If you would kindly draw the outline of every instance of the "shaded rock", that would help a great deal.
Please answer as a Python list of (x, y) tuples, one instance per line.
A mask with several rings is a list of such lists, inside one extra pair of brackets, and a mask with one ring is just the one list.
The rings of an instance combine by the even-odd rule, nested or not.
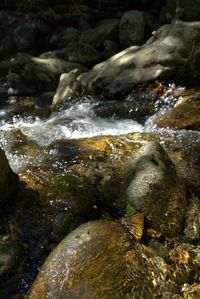
[(100, 62), (102, 55), (98, 52), (96, 50), (94, 46), (81, 42), (82, 43), (78, 43), (71, 48), (70, 51), (68, 58), (70, 60), (68, 61), (80, 63), (86, 66), (92, 66), (97, 63)]
[(191, 240), (198, 240), (200, 237), (200, 200), (197, 198), (192, 198), (191, 202), (188, 208), (187, 214), (186, 225), (184, 232), (187, 237)]
[(0, 11), (0, 59), (8, 58), (11, 54), (16, 53), (22, 51), (26, 51), (30, 50), (34, 48), (34, 36), (33, 29), (30, 23), (29, 23), (22, 18), (18, 17), (11, 13), (9, 13), (5, 11)]
[(17, 94), (19, 93), (32, 94), (39, 92), (50, 91), (55, 90), (57, 86), (59, 78), (62, 73), (71, 71), (73, 69), (77, 68), (83, 71), (86, 68), (81, 65), (76, 63), (68, 62), (58, 59), (42, 59), (37, 57), (33, 57), (27, 54), (23, 53), (19, 53), (16, 57), (11, 60), (11, 67), (9, 77), (9, 81), (12, 89), (10, 92)]
[(120, 22), (119, 33), (119, 38), (120, 44), (122, 48), (126, 48), (135, 45), (139, 45), (143, 44), (144, 40), (145, 21), (143, 12), (135, 10), (130, 11), (126, 12), (122, 15)]
[(59, 49), (64, 48), (70, 44), (72, 45), (75, 43), (73, 42), (78, 42), (78, 41), (80, 34), (79, 30), (75, 28), (71, 27), (69, 27), (58, 33), (54, 33), (49, 42), (50, 46), (54, 48), (55, 49)]
[(199, 130), (200, 128), (200, 99), (198, 93), (196, 96), (195, 94), (190, 96), (182, 97), (180, 99), (173, 108), (169, 110), (163, 115), (155, 120), (154, 122), (157, 126), (167, 128), (165, 127), (180, 129), (190, 129)]
[(118, 19), (105, 19), (107, 20), (102, 20), (96, 28), (87, 30), (83, 32), (80, 38), (79, 42), (89, 44), (93, 46), (97, 49), (98, 49), (105, 40), (109, 40), (116, 41), (118, 37), (118, 33), (119, 21)]
[(51, 106), (55, 92), (47, 92), (43, 93), (40, 95), (36, 97), (35, 102), (35, 106), (38, 108), (42, 108)]
[(169, 269), (163, 260), (151, 258), (148, 262), (147, 268), (142, 257), (142, 247), (136, 251), (130, 238), (119, 224), (115, 222), (106, 220), (101, 220), (84, 224), (69, 234), (58, 246), (55, 250), (48, 258), (29, 293), (27, 298), (38, 298), (45, 297), (59, 298), (63, 297), (72, 298), (109, 298), (113, 299), (120, 298), (152, 298), (166, 292), (162, 289), (162, 285), (168, 274), (169, 282), (167, 289), (171, 294), (175, 289), (173, 283), (173, 279)]
[[(152, 38), (147, 41), (147, 43), (140, 47), (134, 46), (127, 49), (113, 56), (108, 60), (96, 65), (87, 75), (80, 79), (81, 83), (87, 86), (91, 91), (99, 93), (101, 92), (113, 98), (118, 96), (119, 98), (133, 89), (136, 84), (157, 80), (168, 80), (172, 78), (177, 80), (181, 78), (183, 79), (188, 76), (192, 80), (199, 77), (198, 56), (199, 58), (198, 47), (200, 40), (200, 23), (179, 23), (161, 26)], [(192, 61), (196, 61), (196, 63), (192, 63)]]
[(77, 75), (79, 74), (79, 70), (75, 70), (65, 74), (65, 73), (61, 75), (60, 80), (60, 81), (57, 88), (56, 93), (53, 99), (53, 107), (55, 107), (57, 106), (65, 103), (65, 101), (69, 100), (69, 99), (74, 97), (75, 98), (80, 97), (82, 89), (81, 85), (80, 84), (77, 80)]
[(184, 299), (198, 299), (200, 296), (200, 284), (196, 283), (192, 285), (185, 284), (183, 288)]
[(109, 40), (105, 40), (103, 44), (104, 49), (103, 51), (103, 55), (104, 59), (108, 59), (109, 58), (118, 52), (119, 52), (119, 47), (117, 43), (113, 41)]
[(198, 0), (182, 0), (180, 1), (168, 0), (167, 4), (164, 7), (161, 12), (160, 18), (163, 23), (166, 22), (172, 22), (173, 20), (192, 21), (196, 21), (200, 20), (200, 1)]
[(151, 91), (147, 89), (143, 90), (138, 90), (133, 93), (129, 95), (122, 101), (116, 100), (118, 101), (102, 101), (98, 103), (98, 104), (94, 106), (94, 110), (97, 116), (102, 117), (112, 117), (126, 119), (133, 119), (139, 122), (140, 123), (145, 121), (147, 117), (155, 113), (156, 108), (155, 107), (155, 102), (156, 96), (153, 91), (154, 90), (153, 85)]
[(133, 161), (131, 168), (129, 182), (130, 182), (126, 191), (127, 200), (131, 203), (136, 210), (143, 212), (152, 225), (153, 228), (161, 232), (165, 235), (173, 235), (179, 233), (182, 227), (184, 214), (186, 206), (185, 195), (185, 190), (177, 175), (173, 165), (166, 153), (160, 145), (152, 142), (144, 146)]
[(0, 293), (1, 297), (4, 292), (2, 291), (8, 287), (12, 287), (20, 277), (20, 269), (22, 272), (22, 264), (21, 264), (24, 258), (23, 253), (24, 253), (22, 247), (15, 241), (10, 240), (5, 237), (0, 236), (0, 289)]
[(0, 180), (0, 206), (2, 206), (4, 204), (14, 196), (16, 192), (18, 185), (18, 177), (11, 169), (8, 163), (8, 161), (2, 149), (0, 149), (0, 167), (1, 171)]
[(0, 76), (7, 76), (9, 71), (10, 65), (10, 60), (3, 60), (1, 61), (0, 62)]
[(71, 231), (72, 227), (72, 220), (66, 212), (62, 212), (62, 213), (57, 214), (52, 223), (52, 230), (53, 234), (57, 237), (60, 242), (63, 238), (65, 236)]

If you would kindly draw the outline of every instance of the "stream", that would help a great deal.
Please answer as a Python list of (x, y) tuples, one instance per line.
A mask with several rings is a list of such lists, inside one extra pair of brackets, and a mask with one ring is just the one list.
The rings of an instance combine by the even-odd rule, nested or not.
[[(52, 173), (56, 173), (56, 182), (60, 181), (60, 178), (64, 177), (67, 168), (69, 164), (78, 163), (76, 153), (73, 146), (67, 147), (62, 145), (63, 142), (77, 140), (87, 138), (92, 139), (101, 136), (121, 136), (134, 132), (143, 134), (155, 135), (159, 135), (160, 143), (166, 147), (176, 149), (182, 148), (190, 154), (190, 150), (193, 145), (200, 143), (200, 135), (198, 131), (192, 130), (173, 130), (157, 128), (152, 122), (158, 115), (162, 115), (167, 109), (175, 104), (177, 97), (173, 97), (168, 91), (154, 103), (155, 113), (147, 116), (139, 122), (135, 119), (127, 117), (121, 118), (114, 114), (110, 117), (101, 117), (96, 114), (96, 107), (100, 104), (95, 101), (88, 98), (73, 102), (67, 107), (52, 112), (49, 108), (39, 109), (35, 107), (33, 98), (11, 98), (6, 102), (1, 105), (0, 114), (0, 145), (6, 153), (10, 166), (16, 173), (21, 174), (27, 173), (32, 174), (31, 171), (44, 180), (44, 184), (49, 184), (53, 188), (54, 181), (51, 177)], [(38, 243), (39, 250), (45, 249), (45, 245), (40, 243), (42, 238), (50, 233), (43, 222), (50, 218), (50, 222), (54, 218), (57, 212), (67, 209), (65, 199), (53, 200), (48, 203), (44, 210), (41, 210), (41, 214), (44, 219), (36, 220), (38, 216), (34, 216), (33, 223), (28, 224), (28, 226), (20, 231), (20, 238), (29, 244), (30, 248)], [(18, 284), (17, 291), (24, 292), (29, 288), (46, 256), (50, 250), (44, 250), (39, 258), (31, 255), (27, 272)], [(26, 222), (31, 216), (32, 211), (28, 211), (27, 215), (22, 221), (22, 226), (26, 226)], [(10, 290), (4, 293), (3, 298), (10, 298)], [(21, 213), (24, 213), (24, 207), (19, 207), (19, 218)], [(58, 150), (54, 144), (59, 144), (60, 141), (61, 145)], [(37, 233), (37, 226), (41, 229), (41, 233)], [(28, 241), (26, 236), (30, 233), (29, 239)], [(110, 104), (115, 106), (117, 101)], [(113, 154), (116, 154), (114, 147), (113, 148)], [(89, 155), (87, 159), (91, 159)], [(180, 168), (182, 172), (182, 164)]]
[[(27, 141), (36, 143), (39, 147), (44, 148), (48, 146), (52, 143), (59, 140), (65, 140), (96, 137), (97, 136), (108, 135), (113, 136), (125, 134), (133, 132), (142, 132), (146, 129), (136, 121), (129, 119), (101, 118), (96, 116), (93, 108), (94, 104), (88, 102), (83, 103), (79, 102), (68, 109), (59, 112), (55, 112), (46, 118), (44, 119), (37, 116), (25, 116), (15, 115), (12, 109), (12, 102), (6, 109), (2, 109), (0, 113), (1, 118), (0, 125), (0, 130), (3, 136), (5, 132), (12, 132), (12, 131), (20, 133), (27, 138)], [(10, 145), (13, 140), (7, 141), (5, 137), (0, 139), (0, 144), (6, 152), (11, 166), (14, 171), (18, 172), (22, 170), (32, 163), (31, 157), (21, 155), (17, 156), (17, 151), (13, 153), (10, 149)], [(11, 119), (7, 119), (9, 114), (11, 115)]]

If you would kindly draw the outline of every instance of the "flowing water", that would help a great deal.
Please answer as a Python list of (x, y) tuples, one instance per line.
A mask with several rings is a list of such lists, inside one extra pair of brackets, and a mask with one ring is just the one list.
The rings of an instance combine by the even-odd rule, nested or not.
[[(48, 167), (52, 167), (57, 171), (60, 167), (62, 175), (62, 166), (55, 155), (50, 160), (48, 148), (55, 142), (94, 137), (107, 135), (116, 136), (134, 132), (149, 132), (153, 134), (159, 133), (161, 143), (166, 141), (161, 136), (173, 136), (173, 141), (179, 143), (179, 147), (187, 141), (188, 152), (190, 149), (190, 145), (200, 142), (200, 136), (199, 132), (195, 131), (159, 129), (153, 125), (153, 121), (158, 114), (161, 114), (177, 100), (172, 96), (165, 95), (154, 103), (155, 108), (155, 114), (145, 118), (140, 122), (136, 121), (137, 118), (119, 118), (114, 113), (112, 117), (99, 117), (96, 113), (97, 102), (90, 99), (86, 99), (75, 102), (61, 110), (52, 112), (48, 110), (38, 109), (35, 108), (33, 99), (17, 99), (13, 98), (8, 101), (3, 103), (0, 110), (0, 145), (5, 151), (12, 169), (18, 173), (22, 172), (33, 167), (37, 173), (46, 169), (39, 166), (49, 163)], [(36, 260), (28, 271), (27, 276), (20, 281), (19, 288), (22, 292), (29, 288), (37, 273), (37, 269), (32, 269), (37, 267), (38, 260)], [(34, 234), (35, 224), (32, 225)], [(26, 233), (30, 234), (29, 227)], [(172, 144), (175, 148), (178, 144)], [(48, 172), (44, 174), (48, 176)]]
[(1, 135), (0, 144), (6, 152), (11, 166), (17, 172), (33, 162), (27, 155), (17, 155), (17, 151), (11, 145), (16, 136), (11, 134), (9, 136), (8, 132), (12, 133), (21, 134), (21, 139), (26, 138), (26, 142), (33, 143), (39, 147), (44, 149), (54, 142), (60, 140), (66, 140), (107, 135), (119, 135), (134, 132), (142, 132), (146, 129), (141, 124), (131, 119), (125, 119), (105, 118), (97, 117), (94, 110), (94, 103), (89, 101), (79, 102), (68, 108), (61, 111), (51, 113), (48, 117), (44, 118), (29, 115), (29, 116), (16, 114), (16, 104), (11, 101), (6, 108), (0, 109), (0, 129)]

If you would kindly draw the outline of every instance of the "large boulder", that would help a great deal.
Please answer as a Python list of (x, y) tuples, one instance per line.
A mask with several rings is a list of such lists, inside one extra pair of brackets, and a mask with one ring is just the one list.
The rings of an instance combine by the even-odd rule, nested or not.
[(198, 47), (200, 42), (200, 22), (189, 23), (177, 22), (179, 23), (165, 25), (159, 28), (152, 38), (151, 38), (142, 46), (133, 46), (113, 56), (108, 60), (96, 65), (88, 74), (87, 76), (82, 76), (79, 78), (81, 82), (94, 92), (102, 92), (111, 97), (121, 96), (128, 93), (136, 84), (158, 80), (169, 80), (173, 77), (173, 81), (188, 76), (192, 80), (199, 77), (199, 65), (198, 61), (199, 55)]
[(8, 161), (2, 149), (0, 149), (0, 193), (0, 206), (2, 206), (4, 204), (14, 196), (17, 189), (18, 183), (18, 178), (16, 174), (12, 171), (8, 163)]
[(61, 74), (72, 70), (77, 68), (85, 72), (86, 68), (79, 64), (65, 61), (60, 59), (53, 58), (45, 59), (40, 58), (31, 56), (25, 53), (19, 53), (16, 57), (11, 60), (10, 72), (9, 76), (9, 80), (11, 87), (11, 93), (15, 93), (33, 94), (40, 92), (49, 91), (54, 91), (56, 88)]
[[(92, 299), (97, 298), (107, 299), (126, 298), (157, 298), (158, 294), (164, 295), (165, 291), (169, 294), (175, 293), (174, 279), (170, 270), (164, 261), (160, 258), (150, 257), (146, 264), (142, 256), (146, 255), (142, 253), (142, 248), (135, 249), (130, 237), (119, 223), (108, 220), (100, 220), (86, 223), (81, 226), (69, 234), (58, 246), (51, 254), (46, 261), (32, 288), (26, 298), (66, 298), (71, 299), (80, 298), (84, 299), (88, 298)], [(164, 282), (168, 275), (169, 279), (169, 283)]]
[(133, 45), (140, 45), (144, 42), (144, 38), (145, 20), (144, 15), (141, 11), (133, 10), (131, 11), (125, 12), (122, 16), (120, 22), (119, 37), (120, 43), (123, 48), (125, 48), (129, 47)]
[(186, 207), (186, 196), (184, 187), (177, 175), (173, 164), (164, 150), (158, 143), (150, 142), (141, 149), (131, 165), (129, 182), (126, 192), (126, 197), (128, 201), (136, 210), (144, 213), (154, 229), (160, 232), (164, 235), (173, 235), (181, 231)]
[(11, 54), (16, 53), (22, 51), (26, 51), (30, 50), (34, 48), (34, 39), (35, 41), (33, 29), (31, 23), (27, 22), (23, 17), (19, 17), (5, 11), (0, 11), (0, 59), (8, 58)]

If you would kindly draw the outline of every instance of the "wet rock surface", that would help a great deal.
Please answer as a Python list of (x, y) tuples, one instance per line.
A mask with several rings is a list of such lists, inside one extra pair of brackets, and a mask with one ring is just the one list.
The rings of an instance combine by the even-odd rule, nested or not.
[[(66, 296), (69, 298), (97, 298), (95, 297), (108, 298), (125, 297), (129, 295), (133, 295), (137, 298), (148, 296), (152, 299), (152, 294), (155, 290), (150, 279), (144, 282), (141, 278), (149, 272), (144, 267), (144, 263), (139, 253), (135, 250), (131, 240), (120, 225), (111, 221), (98, 221), (87, 223), (80, 227), (63, 240), (57, 248), (48, 259), (27, 298), (39, 298), (39, 296), (45, 297), (49, 296), (58, 297)], [(71, 267), (72, 263), (75, 266)]]
[(133, 205), (137, 211), (141, 211), (152, 224), (153, 228), (166, 235), (174, 235), (181, 231), (183, 218), (186, 205), (184, 185), (180, 182), (173, 165), (167, 155), (160, 146), (161, 145), (152, 142), (143, 147), (136, 157), (131, 166), (130, 175), (130, 182), (126, 191), (127, 201)]
[(184, 96), (177, 102), (175, 107), (168, 111), (162, 116), (159, 118), (155, 120), (155, 124), (159, 126), (160, 127), (164, 127), (180, 129), (186, 129), (199, 130), (200, 124), (200, 101), (199, 96), (197, 91), (196, 95), (190, 96)]
[(1, 206), (9, 201), (9, 200), (14, 199), (18, 186), (18, 176), (12, 171), (10, 167), (7, 159), (4, 152), (0, 148), (0, 166), (1, 170), (0, 183), (0, 190), (1, 194), (0, 199), (0, 204)]
[[(74, 1), (54, 0), (15, 1), (5, 0), (0, 2), (0, 60), (0, 144), (10, 163), (11, 169), (4, 154), (0, 150), (0, 218), (0, 298), (23, 298), (33, 283), (27, 295), (31, 298), (129, 298), (199, 298), (199, 212), (200, 186), (199, 87), (188, 88), (189, 84), (199, 84), (199, 53), (200, 33), (198, 1), (145, 0), (139, 1), (104, 0), (100, 1), (78, 0)], [(20, 183), (14, 173), (11, 168), (20, 175)], [(20, 97), (15, 94), (23, 94), (29, 97)], [(34, 281), (41, 268), (38, 278)]]

